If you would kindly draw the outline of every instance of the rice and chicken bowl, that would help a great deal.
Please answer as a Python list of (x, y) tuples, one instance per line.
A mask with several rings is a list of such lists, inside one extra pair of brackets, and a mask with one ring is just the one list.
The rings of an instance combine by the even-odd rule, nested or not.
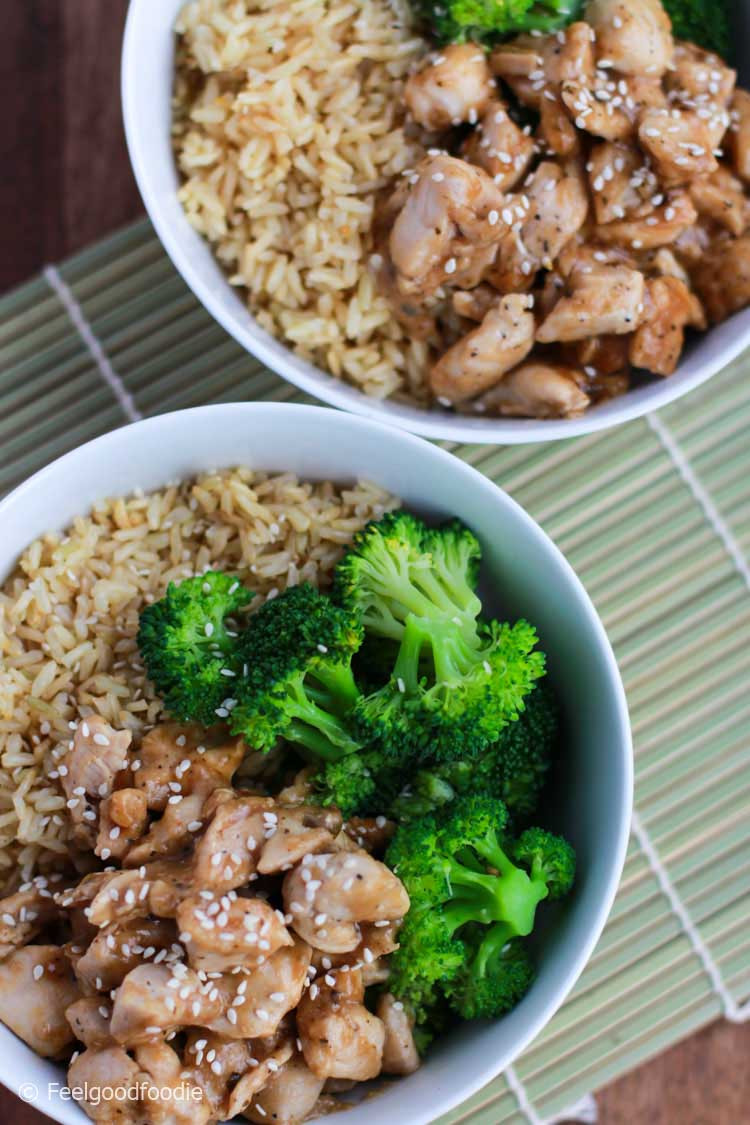
[(729, 44), (724, 6), (714, 5), (700, 18), (699, 4), (594, 0), (587, 5), (543, 4), (422, 4), (416, 13), (382, 3), (323, 4), (203, 0), (186, 5), (179, 16), (174, 122), (175, 153), (183, 181), (179, 196), (192, 223), (208, 240), (260, 324), (306, 358), (377, 398), (392, 396), (433, 409), (506, 416), (574, 417), (648, 379), (668, 378), (677, 368), (686, 341), (750, 303), (749, 98), (725, 59)]
[[(216, 1121), (234, 1117), (292, 1123), (347, 1107), (341, 1096), (374, 1077), (412, 1074), (432, 1044), (460, 1020), (498, 1017), (517, 1005), (535, 978), (530, 936), (545, 899), (565, 897), (573, 882), (576, 858), (568, 842), (538, 825), (545, 781), (559, 746), (559, 704), (543, 680), (545, 665), (533, 624), (488, 619), (478, 594), (480, 543), (458, 519), (433, 529), (372, 483), (347, 487), (238, 468), (99, 504), (62, 534), (52, 532), (31, 544), (0, 591), (3, 653), (2, 724), (5, 889), (0, 905), (0, 1019), (40, 1056), (63, 1062), (85, 1113), (98, 1122)], [(85, 1094), (106, 1087), (129, 1092), (114, 1104)]]

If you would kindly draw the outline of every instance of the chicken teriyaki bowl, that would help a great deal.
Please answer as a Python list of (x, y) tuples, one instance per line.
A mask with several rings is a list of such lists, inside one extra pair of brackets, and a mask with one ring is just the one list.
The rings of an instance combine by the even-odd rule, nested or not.
[(191, 224), (206, 240), (260, 326), (310, 363), (372, 396), (453, 415), (542, 419), (578, 419), (591, 408), (674, 375), (687, 342), (750, 305), (750, 95), (736, 85), (725, 5), (694, 0), (548, 0), (393, 4), (377, 0), (191, 0), (178, 14), (172, 138), (181, 180), (179, 199)]
[[(457, 519), (431, 527), (385, 491), (367, 483), (346, 487), (241, 469), (205, 474), (154, 492), (100, 502), (63, 533), (48, 533), (29, 546), (0, 590), (4, 645), (2, 752), (4, 896), (0, 902), (0, 1019), (35, 1052), (68, 1066), (67, 1084), (95, 1122), (215, 1122), (236, 1117), (289, 1124), (345, 1107), (362, 1081), (414, 1073), (433, 1044), (462, 1021), (498, 1018), (518, 1004), (535, 978), (533, 932), (547, 901), (568, 896), (575, 878), (575, 850), (538, 821), (542, 791), (559, 747), (559, 708), (532, 622), (492, 620), (477, 593), (482, 563), (478, 539)], [(125, 1090), (114, 1105), (87, 1091)]]

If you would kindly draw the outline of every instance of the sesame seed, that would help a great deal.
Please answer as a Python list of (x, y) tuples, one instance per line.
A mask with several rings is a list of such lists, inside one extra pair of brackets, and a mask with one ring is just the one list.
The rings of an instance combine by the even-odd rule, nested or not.
[(448, 274), (452, 274), (456, 271), (457, 265), (455, 258), (450, 258), (445, 264), (445, 272)]

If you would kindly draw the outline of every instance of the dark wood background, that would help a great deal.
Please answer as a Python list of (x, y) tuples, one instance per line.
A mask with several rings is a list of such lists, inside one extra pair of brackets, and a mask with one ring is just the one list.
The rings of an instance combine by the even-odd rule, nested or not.
[[(2, 218), (2, 249), (0, 253), (0, 293), (31, 276), (46, 263), (56, 261), (143, 213), (140, 201), (128, 164), (119, 110), (119, 52), (127, 0), (0, 0), (0, 77), (2, 117), (0, 128), (0, 214)], [(747, 1125), (750, 1121), (750, 1027), (738, 1028), (719, 1022), (598, 1093), (601, 1125)], [(47, 1119), (0, 1089), (0, 1124), (5, 1125), (39, 1125)]]

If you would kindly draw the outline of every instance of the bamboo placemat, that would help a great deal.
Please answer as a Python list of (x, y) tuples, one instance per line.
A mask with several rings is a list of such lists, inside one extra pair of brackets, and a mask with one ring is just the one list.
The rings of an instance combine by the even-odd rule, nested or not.
[[(596, 1105), (584, 1095), (722, 1014), (738, 1022), (750, 1017), (750, 643), (750, 358), (749, 354), (693, 394), (658, 414), (601, 434), (546, 446), (494, 447), (471, 445), (449, 448), (509, 491), (555, 538), (587, 586), (614, 644), (628, 693), (636, 748), (636, 815), (623, 881), (610, 921), (587, 969), (562, 1010), (516, 1064), (458, 1110), (441, 1119), (441, 1125), (541, 1125), (577, 1104), (582, 1117), (594, 1121)], [(164, 254), (148, 222), (140, 222), (53, 268), (0, 301), (0, 493), (79, 443), (139, 417), (204, 403), (248, 399), (301, 401), (302, 396), (235, 345), (192, 297)]]

